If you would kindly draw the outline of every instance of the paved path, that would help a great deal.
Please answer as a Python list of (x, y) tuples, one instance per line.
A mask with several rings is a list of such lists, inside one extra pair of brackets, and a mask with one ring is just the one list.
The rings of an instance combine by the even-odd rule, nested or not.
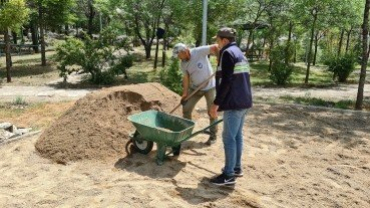
[(56, 89), (52, 87), (44, 86), (2, 86), (0, 89), (0, 98), (1, 102), (11, 102), (18, 98), (18, 97), (23, 99), (27, 102), (56, 102), (72, 100), (76, 100), (80, 98), (85, 96), (85, 95), (94, 90), (86, 89)]
[[(12, 102), (19, 97), (23, 99), (27, 102), (56, 102), (74, 100), (78, 99), (95, 90), (93, 89), (58, 89), (47, 86), (0, 86), (0, 102)], [(357, 96), (358, 85), (342, 85), (332, 88), (312, 88), (308, 89), (298, 88), (270, 88), (254, 87), (253, 90), (254, 97), (273, 101), (273, 100), (283, 96), (317, 98), (333, 101), (346, 100), (356, 100)], [(364, 99), (370, 99), (370, 85), (366, 84), (364, 91)]]
[[(351, 100), (357, 100), (358, 86), (356, 83), (355, 85), (340, 85), (336, 87), (330, 88), (310, 88), (306, 89), (302, 88), (269, 88), (255, 87), (253, 88), (254, 96), (265, 99), (271, 99), (278, 98), (282, 96), (300, 97), (313, 98), (319, 98), (330, 101)], [(364, 99), (370, 99), (370, 84), (366, 84), (364, 90)]]

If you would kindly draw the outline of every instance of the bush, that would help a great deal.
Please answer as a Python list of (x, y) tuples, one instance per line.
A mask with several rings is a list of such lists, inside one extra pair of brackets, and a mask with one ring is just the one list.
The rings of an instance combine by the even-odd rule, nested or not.
[(179, 60), (177, 59), (173, 59), (169, 67), (165, 67), (164, 69), (160, 71), (159, 76), (160, 74), (160, 80), (161, 84), (162, 84), (171, 90), (175, 92), (180, 95), (182, 92), (182, 73), (180, 69), (179, 68)]
[(119, 59), (119, 62), (110, 69), (111, 72), (116, 75), (124, 74), (124, 76), (126, 79), (128, 78), (126, 70), (127, 69), (131, 67), (133, 65), (134, 57), (133, 55), (127, 55)]
[(99, 84), (108, 85), (114, 82), (115, 75), (110, 71), (105, 71), (98, 73), (93, 77), (91, 81), (96, 84)]
[(332, 72), (333, 74), (333, 79), (334, 81), (337, 77), (339, 82), (346, 82), (351, 73), (354, 71), (356, 62), (357, 61), (355, 56), (351, 54), (344, 54), (346, 55), (338, 56), (328, 56), (323, 64), (328, 65), (328, 71)]
[(279, 62), (275, 62), (272, 66), (272, 68), (270, 74), (270, 78), (272, 82), (278, 85), (284, 85), (288, 83), (291, 77), (291, 75), (293, 71), (293, 66), (291, 65), (287, 65), (284, 63)]
[(277, 47), (272, 50), (270, 57), (272, 60), (272, 65), (270, 73), (270, 77), (269, 77), (272, 82), (278, 85), (284, 85), (290, 80), (292, 72), (293, 72), (293, 66), (288, 62), (291, 62), (292, 58), (292, 47), (277, 46)]
[[(74, 38), (67, 39), (64, 43), (60, 44), (56, 47), (56, 61), (59, 62), (58, 68), (60, 71), (60, 76), (64, 77), (65, 82), (67, 80), (67, 76), (73, 72), (81, 69), (85, 73), (90, 73), (92, 82), (96, 84), (111, 84), (114, 80), (114, 76), (126, 72), (126, 69), (132, 66), (133, 59), (129, 54), (119, 60), (118, 64), (115, 64), (116, 57), (115, 52), (123, 48), (128, 54), (129, 48), (127, 43), (130, 39), (125, 38), (119, 41), (117, 39), (117, 32), (114, 30), (106, 30), (101, 33), (98, 40), (94, 40), (85, 34), (84, 41)], [(72, 68), (79, 65), (79, 69)]]

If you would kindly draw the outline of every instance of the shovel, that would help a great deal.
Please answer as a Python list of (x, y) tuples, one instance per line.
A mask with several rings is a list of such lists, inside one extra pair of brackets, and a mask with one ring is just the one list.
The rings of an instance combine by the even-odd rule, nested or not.
[[(187, 101), (189, 99), (195, 94), (202, 88), (207, 85), (209, 81), (214, 77), (216, 73), (214, 73), (204, 81), (189, 95), (184, 99), (183, 100), (183, 101)], [(182, 102), (180, 102), (174, 109), (170, 111), (170, 114), (172, 114), (175, 110), (182, 105)]]

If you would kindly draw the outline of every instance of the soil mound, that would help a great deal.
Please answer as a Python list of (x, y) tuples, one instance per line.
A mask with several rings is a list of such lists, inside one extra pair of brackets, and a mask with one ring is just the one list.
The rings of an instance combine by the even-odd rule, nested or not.
[[(57, 120), (47, 129), (42, 134), (35, 145), (37, 151), (44, 157), (59, 163), (66, 163), (70, 161), (74, 161), (86, 159), (95, 159), (99, 160), (126, 155), (125, 149), (125, 145), (129, 138), (129, 134), (135, 130), (131, 122), (127, 120), (127, 116), (132, 114), (151, 109), (155, 109), (160, 111), (169, 112), (180, 102), (180, 97), (176, 94), (158, 83), (141, 84), (124, 86), (108, 88), (89, 94), (75, 103), (76, 104)], [(178, 116), (181, 112), (180, 108), (175, 112)]]

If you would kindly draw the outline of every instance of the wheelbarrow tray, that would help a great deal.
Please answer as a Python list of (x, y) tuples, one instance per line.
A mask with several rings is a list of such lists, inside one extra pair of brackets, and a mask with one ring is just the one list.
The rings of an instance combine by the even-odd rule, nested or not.
[(168, 114), (154, 110), (150, 110), (129, 116), (128, 120), (132, 122), (136, 129), (143, 138), (148, 141), (151, 141), (168, 146), (174, 147), (179, 145), (184, 139), (189, 137), (192, 133), (195, 123), (191, 120)]

